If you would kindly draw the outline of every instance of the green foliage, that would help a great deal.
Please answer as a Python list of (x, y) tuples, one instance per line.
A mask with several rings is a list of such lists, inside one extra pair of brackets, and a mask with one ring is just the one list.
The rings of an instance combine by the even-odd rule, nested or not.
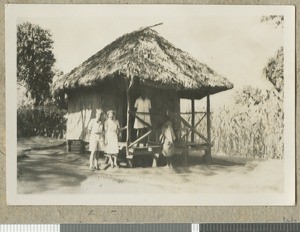
[(66, 130), (66, 120), (65, 116), (67, 112), (59, 108), (55, 104), (48, 103), (44, 106), (30, 107), (31, 106), (22, 107), (18, 108), (17, 113), (17, 133), (18, 137), (42, 136), (47, 136), (51, 137), (62, 138)]
[(50, 84), (54, 75), (54, 73), (52, 69), (55, 62), (53, 51), (53, 42), (50, 31), (44, 29), (37, 25), (27, 22), (17, 26), (17, 80), (24, 83), (28, 93), (30, 93), (30, 97), (34, 100), (34, 104), (35, 106), (43, 104), (50, 96)]

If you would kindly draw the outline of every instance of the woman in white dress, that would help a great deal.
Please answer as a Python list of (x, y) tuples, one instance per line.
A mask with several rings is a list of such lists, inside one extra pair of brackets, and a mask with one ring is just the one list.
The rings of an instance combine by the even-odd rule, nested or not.
[[(145, 122), (150, 125), (151, 125), (151, 116), (150, 118), (151, 103), (150, 99), (145, 96), (147, 95), (143, 92), (140, 97), (136, 99), (134, 107), (136, 111), (136, 115), (140, 118)], [(147, 124), (146, 126), (142, 121), (137, 118), (135, 118), (134, 125), (134, 129), (138, 130), (137, 131), (137, 138), (139, 137), (144, 129), (147, 128)]]
[(119, 123), (117, 119), (116, 121), (115, 115), (115, 111), (111, 110), (107, 112), (108, 118), (105, 123), (105, 138), (106, 146), (105, 151), (109, 157), (110, 158), (111, 168), (118, 167), (117, 160), (118, 155), (119, 151), (118, 140), (120, 129)]
[(160, 140), (163, 145), (162, 150), (162, 154), (166, 157), (167, 165), (168, 168), (173, 168), (172, 161), (171, 157), (172, 157), (175, 151), (174, 141), (176, 138), (173, 129), (172, 124), (170, 120), (167, 120), (163, 126), (162, 127), (162, 132), (160, 136)]
[(104, 130), (103, 113), (102, 109), (97, 109), (96, 112), (96, 117), (91, 119), (88, 126), (88, 130), (90, 134), (89, 147), (89, 151), (91, 152), (90, 157), (90, 164), (89, 166), (92, 171), (97, 170), (99, 170), (97, 152), (103, 152), (104, 150)]

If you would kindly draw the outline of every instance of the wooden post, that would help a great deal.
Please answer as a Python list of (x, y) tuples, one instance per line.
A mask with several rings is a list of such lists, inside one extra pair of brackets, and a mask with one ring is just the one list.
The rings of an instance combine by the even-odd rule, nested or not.
[(211, 157), (211, 120), (210, 103), (210, 95), (207, 95), (207, 138), (209, 142), (209, 147), (206, 153), (206, 157), (207, 161), (209, 161), (210, 163)]
[[(191, 118), (191, 125), (194, 129), (195, 125), (195, 100), (193, 99), (191, 99), (191, 109), (192, 113)], [(194, 131), (191, 131), (191, 141), (194, 142)]]
[(67, 140), (66, 145), (66, 151), (68, 154), (71, 150), (71, 141), (69, 140)]
[(84, 154), (85, 152), (85, 142), (82, 140), (80, 140), (80, 154)]
[(130, 134), (130, 130), (131, 128), (129, 124), (130, 120), (130, 98), (129, 89), (129, 85), (126, 85), (126, 90), (127, 106), (127, 113), (126, 111), (127, 117), (126, 122), (127, 126), (126, 131), (126, 156), (130, 155), (129, 154), (129, 147), (131, 138)]

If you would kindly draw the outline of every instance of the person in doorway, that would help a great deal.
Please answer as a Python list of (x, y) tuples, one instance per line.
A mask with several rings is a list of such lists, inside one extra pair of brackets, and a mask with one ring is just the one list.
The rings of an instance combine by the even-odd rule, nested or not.
[(144, 121), (139, 120), (136, 116), (134, 123), (134, 129), (136, 129), (137, 133), (137, 135), (136, 133), (137, 138), (142, 135), (145, 131), (147, 127), (146, 123), (149, 125), (151, 125), (151, 116), (150, 118), (151, 103), (150, 99), (146, 97), (146, 95), (145, 91), (141, 93), (140, 97), (136, 99), (134, 106), (135, 110), (136, 110), (136, 114), (139, 118), (143, 120)]
[(104, 126), (103, 113), (102, 109), (97, 109), (96, 112), (96, 117), (91, 119), (88, 126), (88, 130), (90, 134), (89, 147), (89, 151), (91, 152), (90, 157), (89, 164), (90, 170), (94, 171), (95, 170), (99, 170), (98, 159), (100, 154), (98, 153), (103, 153), (104, 151)]
[(162, 132), (160, 136), (160, 141), (163, 145), (162, 150), (162, 154), (166, 157), (167, 165), (168, 168), (173, 168), (172, 161), (172, 157), (175, 151), (175, 149), (174, 142), (176, 138), (174, 132), (172, 125), (172, 122), (167, 118), (165, 122), (162, 127)]
[(116, 116), (115, 111), (111, 110), (107, 112), (108, 118), (105, 123), (105, 138), (106, 148), (105, 150), (108, 156), (109, 156), (110, 162), (112, 168), (117, 167), (119, 167), (117, 163), (118, 154), (119, 152), (118, 139), (120, 131), (120, 126), (118, 120), (116, 120)]

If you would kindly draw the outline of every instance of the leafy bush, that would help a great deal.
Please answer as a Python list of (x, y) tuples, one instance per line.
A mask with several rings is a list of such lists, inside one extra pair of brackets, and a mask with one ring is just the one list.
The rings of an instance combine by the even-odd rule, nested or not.
[(30, 106), (26, 106), (18, 108), (17, 113), (17, 133), (18, 137), (41, 136), (47, 136), (51, 137), (62, 138), (65, 133), (66, 129), (66, 118), (64, 117), (67, 113), (66, 110), (59, 109), (58, 107), (52, 104), (46, 104), (48, 105), (34, 107)]

